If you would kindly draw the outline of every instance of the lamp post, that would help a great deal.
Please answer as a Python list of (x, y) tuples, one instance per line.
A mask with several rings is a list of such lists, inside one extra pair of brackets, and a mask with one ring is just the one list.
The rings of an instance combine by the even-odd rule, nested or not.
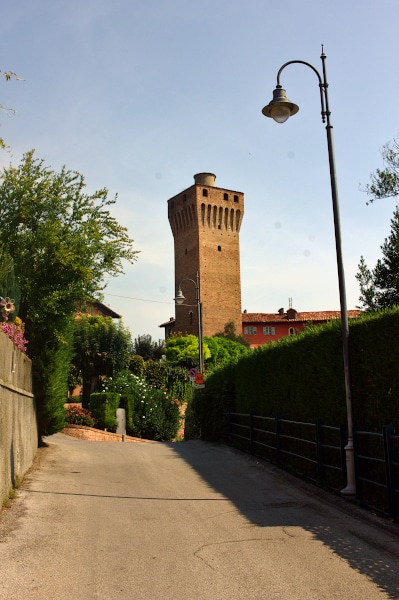
[(176, 297), (174, 299), (176, 305), (189, 306), (196, 306), (192, 305), (184, 304), (185, 298), (181, 289), (181, 284), (185, 281), (189, 281), (193, 283), (195, 287), (195, 294), (198, 317), (198, 334), (199, 356), (199, 372), (204, 373), (203, 348), (202, 323), (202, 305), (200, 299), (199, 276), (197, 271), (196, 280), (189, 278), (185, 278), (180, 281)]
[(346, 448), (347, 486), (340, 492), (345, 495), (356, 495), (356, 487), (353, 440), (353, 415), (351, 385), (349, 347), (349, 332), (342, 250), (338, 196), (332, 126), (330, 122), (330, 112), (328, 96), (328, 86), (326, 74), (326, 56), (323, 45), (321, 55), (323, 78), (319, 73), (316, 68), (307, 62), (299, 60), (288, 61), (278, 71), (276, 88), (273, 92), (273, 98), (269, 104), (263, 108), (262, 112), (265, 116), (273, 118), (277, 123), (283, 123), (291, 116), (298, 112), (299, 107), (288, 99), (285, 92), (280, 83), (280, 75), (287, 66), (293, 64), (302, 64), (311, 68), (318, 78), (320, 93), (322, 122), (326, 124), (327, 140), (330, 174), (332, 201), (334, 220), (336, 252), (340, 299), (342, 334), (342, 341), (345, 383), (348, 436)]

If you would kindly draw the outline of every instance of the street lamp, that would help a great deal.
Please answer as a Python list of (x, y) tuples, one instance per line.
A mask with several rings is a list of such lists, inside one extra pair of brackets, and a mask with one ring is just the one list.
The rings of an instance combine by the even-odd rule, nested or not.
[(349, 332), (344, 273), (341, 240), (338, 196), (332, 126), (330, 122), (330, 114), (328, 95), (328, 86), (326, 74), (326, 56), (322, 45), (322, 52), (321, 56), (323, 73), (323, 79), (317, 69), (307, 62), (299, 60), (288, 61), (278, 71), (276, 88), (273, 93), (273, 98), (269, 104), (263, 108), (262, 112), (265, 116), (273, 118), (277, 123), (282, 123), (298, 112), (299, 107), (288, 99), (285, 92), (280, 83), (280, 76), (285, 67), (292, 64), (302, 64), (311, 68), (318, 78), (320, 93), (322, 122), (326, 124), (327, 140), (334, 221), (336, 250), (341, 312), (343, 357), (345, 378), (346, 402), (348, 434), (347, 444), (345, 448), (347, 469), (347, 486), (340, 492), (347, 496), (356, 495), (356, 487), (353, 440), (353, 415), (351, 385), (349, 349)]
[[(202, 305), (200, 299), (199, 276), (197, 271), (196, 280), (189, 278), (185, 278), (181, 280), (176, 296), (174, 299), (176, 305), (189, 306), (197, 306), (198, 320), (198, 334), (199, 356), (199, 372), (204, 373), (203, 348), (202, 323)], [(189, 281), (193, 283), (195, 287), (196, 299), (196, 305), (189, 305), (184, 303), (185, 297), (181, 289), (181, 284), (185, 281)]]

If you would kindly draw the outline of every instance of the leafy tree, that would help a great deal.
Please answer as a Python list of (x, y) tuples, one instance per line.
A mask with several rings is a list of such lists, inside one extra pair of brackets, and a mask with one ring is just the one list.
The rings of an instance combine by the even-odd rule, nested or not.
[[(166, 360), (177, 367), (177, 365), (188, 368), (195, 366), (198, 362), (199, 349), (198, 346), (198, 339), (195, 335), (189, 334), (191, 335), (177, 336), (170, 336), (166, 342), (165, 349)], [(203, 346), (204, 361), (210, 358), (210, 352), (205, 340)]]
[(217, 365), (224, 364), (232, 360), (236, 360), (248, 354), (250, 351), (248, 347), (239, 341), (234, 341), (224, 337), (216, 336), (205, 339), (211, 355), (207, 362), (207, 364)]
[(237, 342), (246, 346), (249, 347), (250, 344), (249, 341), (244, 338), (244, 336), (236, 333), (236, 327), (234, 321), (230, 321), (225, 324), (223, 332), (215, 334), (215, 336), (225, 338), (234, 342)]
[(399, 304), (399, 211), (397, 207), (391, 220), (391, 232), (389, 237), (385, 239), (384, 243), (381, 247), (383, 257), (377, 261), (376, 266), (371, 271), (367, 266), (362, 255), (359, 265), (359, 270), (356, 277), (360, 285), (361, 294), (359, 299), (361, 303), (361, 307), (369, 311), (377, 310), (387, 308), (391, 308)]
[[(20, 80), (20, 79), (15, 73), (11, 71), (5, 72), (1, 70), (0, 71), (0, 75), (2, 76), (8, 81), (11, 79)], [(8, 148), (3, 138), (1, 136), (0, 138), (0, 147), (4, 150)], [(10, 113), (14, 112), (13, 109), (7, 108), (0, 104), (0, 110)]]
[(83, 384), (83, 402), (88, 402), (93, 381), (96, 382), (102, 376), (114, 377), (118, 373), (127, 369), (130, 362), (132, 347), (131, 334), (120, 321), (116, 325), (111, 317), (97, 316), (83, 316), (75, 320), (74, 331), (74, 358), (72, 362), (72, 372), (81, 376)]
[(383, 160), (384, 168), (378, 169), (370, 175), (371, 183), (365, 186), (364, 190), (370, 198), (369, 203), (372, 203), (376, 200), (391, 197), (397, 197), (399, 194), (399, 141), (395, 138), (393, 141), (383, 146), (381, 150), (381, 155)]
[(64, 389), (57, 385), (57, 398), (50, 397), (51, 389), (49, 383), (55, 353), (68, 343), (65, 333), (69, 326), (75, 310), (76, 302), (94, 297), (105, 287), (104, 278), (122, 273), (122, 260), (133, 262), (137, 257), (126, 228), (120, 225), (110, 213), (110, 208), (117, 199), (108, 199), (108, 190), (102, 189), (91, 194), (86, 193), (84, 176), (63, 167), (59, 173), (45, 166), (44, 161), (35, 159), (33, 150), (24, 155), (19, 166), (4, 168), (0, 176), (0, 241), (13, 257), (15, 274), (21, 293), (19, 316), (25, 323), (25, 334), (29, 342), (29, 354), (33, 362), (34, 386), (38, 409), (40, 433), (48, 434), (58, 430), (63, 424), (57, 419), (53, 419), (53, 411), (47, 409), (53, 404), (62, 405), (65, 399), (69, 366), (65, 375)]
[(145, 360), (160, 360), (165, 353), (165, 344), (164, 340), (159, 339), (158, 342), (153, 341), (151, 335), (146, 334), (144, 335), (139, 335), (134, 341), (134, 354), (141, 356)]
[[(391, 230), (390, 235), (381, 247), (383, 257), (377, 261), (376, 267), (370, 270), (366, 264), (363, 255), (360, 260), (359, 269), (356, 277), (359, 282), (361, 294), (359, 299), (362, 308), (370, 311), (393, 307), (399, 303), (399, 214), (397, 206), (391, 221)], [(371, 174), (371, 183), (365, 186), (364, 190), (370, 199), (368, 203), (372, 203), (376, 200), (391, 197), (397, 197), (399, 193), (399, 141), (396, 139), (383, 146), (381, 151), (384, 167)]]

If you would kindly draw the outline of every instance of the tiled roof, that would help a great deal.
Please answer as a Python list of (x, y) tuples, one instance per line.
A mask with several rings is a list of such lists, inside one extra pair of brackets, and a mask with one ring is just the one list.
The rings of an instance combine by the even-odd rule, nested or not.
[(175, 318), (171, 317), (169, 321), (166, 322), (159, 325), (159, 327), (166, 327), (172, 325), (176, 324), (175, 323)]
[[(319, 311), (315, 312), (296, 312), (296, 318), (290, 320), (287, 316), (287, 313), (242, 313), (242, 320), (243, 324), (246, 323), (279, 322), (294, 321), (308, 322), (313, 321), (329, 321), (335, 319), (339, 319), (341, 315), (340, 311)], [(352, 310), (348, 310), (348, 318), (355, 318), (359, 317), (362, 311), (356, 309)]]

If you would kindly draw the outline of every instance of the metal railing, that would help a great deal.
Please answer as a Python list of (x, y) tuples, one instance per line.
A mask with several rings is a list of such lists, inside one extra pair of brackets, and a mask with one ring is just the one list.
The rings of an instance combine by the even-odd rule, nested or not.
[[(317, 419), (315, 423), (300, 422), (277, 417), (267, 417), (254, 414), (228, 411), (227, 415), (228, 429), (228, 441), (241, 449), (308, 479), (315, 483), (336, 491), (346, 486), (346, 460), (344, 447), (346, 443), (346, 428), (324, 425), (321, 419)], [(366, 506), (399, 521), (399, 437), (392, 426), (385, 426), (382, 433), (377, 433), (354, 430), (355, 452), (355, 462), (358, 499)]]

